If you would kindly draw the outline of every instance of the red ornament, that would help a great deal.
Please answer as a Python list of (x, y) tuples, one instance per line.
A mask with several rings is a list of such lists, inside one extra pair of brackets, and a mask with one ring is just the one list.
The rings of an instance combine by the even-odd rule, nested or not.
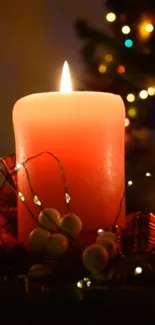
[(0, 158), (0, 170), (1, 172), (10, 184), (12, 187), (16, 188), (17, 182), (17, 174), (15, 168), (16, 160), (16, 156), (14, 154)]
[(151, 213), (140, 212), (136, 212), (131, 214), (126, 217), (126, 229), (124, 235), (124, 245), (125, 253), (130, 253), (146, 252), (152, 249), (155, 245), (155, 215)]
[(1, 158), (0, 159), (0, 174), (2, 174), (4, 178), (5, 181), (5, 178), (10, 185), (10, 186), (4, 184), (4, 186), (1, 186), (0, 191), (0, 216), (1, 214), (0, 221), (0, 231), (4, 230), (12, 234), (17, 235), (17, 197), (16, 193), (12, 189), (13, 187), (16, 191), (16, 176), (15, 165), (16, 159), (15, 155), (11, 155)]

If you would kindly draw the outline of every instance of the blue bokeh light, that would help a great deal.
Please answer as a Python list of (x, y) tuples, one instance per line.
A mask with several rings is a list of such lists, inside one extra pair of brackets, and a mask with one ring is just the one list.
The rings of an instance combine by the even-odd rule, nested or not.
[(131, 47), (133, 46), (133, 41), (130, 39), (126, 39), (124, 43), (126, 47), (130, 48)]

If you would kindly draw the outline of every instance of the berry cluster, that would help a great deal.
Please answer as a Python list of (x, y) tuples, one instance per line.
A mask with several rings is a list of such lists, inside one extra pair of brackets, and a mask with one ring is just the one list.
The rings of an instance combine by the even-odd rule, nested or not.
[(32, 252), (43, 253), (51, 256), (55, 258), (59, 258), (63, 253), (65, 253), (69, 246), (69, 238), (74, 239), (80, 232), (82, 228), (82, 223), (79, 217), (74, 214), (70, 213), (61, 217), (60, 212), (53, 208), (46, 208), (40, 212), (39, 217), (39, 221), (40, 227), (36, 228), (30, 233), (29, 240), (29, 246)]
[(115, 258), (117, 254), (117, 249), (116, 236), (113, 232), (109, 231), (104, 231), (96, 238), (96, 243), (86, 248), (83, 252), (83, 263), (86, 269), (91, 272), (102, 272), (104, 268), (107, 264), (109, 260), (111, 260)]

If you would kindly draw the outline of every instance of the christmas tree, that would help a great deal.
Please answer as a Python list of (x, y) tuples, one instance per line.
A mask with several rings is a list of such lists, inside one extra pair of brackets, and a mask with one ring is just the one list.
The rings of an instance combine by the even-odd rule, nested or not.
[(126, 121), (128, 125), (126, 129), (126, 203), (127, 213), (134, 211), (151, 211), (155, 213), (155, 205), (154, 201), (155, 183), (152, 179), (155, 179), (155, 134), (153, 129), (155, 128), (155, 27), (155, 0), (144, 1), (120, 0), (106, 0), (107, 13), (103, 18), (109, 26), (109, 32), (100, 31), (89, 25), (86, 21), (78, 20), (75, 25), (77, 34), (82, 43), (81, 54), (85, 68), (84, 90), (101, 91), (105, 91), (120, 94), (125, 103), (126, 109)]
[(86, 76), (84, 82), (86, 90), (101, 91), (106, 91), (120, 94), (125, 103), (127, 120), (131, 127), (145, 127), (150, 128), (155, 127), (155, 33), (154, 29), (155, 21), (155, 0), (144, 1), (118, 0), (107, 0), (107, 13), (105, 19), (109, 27), (109, 33), (97, 30), (84, 21), (76, 21), (76, 28), (77, 34), (83, 42), (81, 53), (86, 70)]

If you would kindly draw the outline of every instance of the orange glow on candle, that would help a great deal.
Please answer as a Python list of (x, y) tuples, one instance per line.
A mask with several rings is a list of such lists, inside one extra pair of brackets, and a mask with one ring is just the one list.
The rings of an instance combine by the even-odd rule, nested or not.
[(70, 75), (69, 66), (66, 60), (64, 63), (63, 69), (62, 72), (62, 74), (60, 88), (60, 92), (63, 93), (68, 93), (72, 92), (72, 87)]
[[(70, 200), (70, 205), (71, 211), (81, 218), (83, 226), (83, 232), (79, 240), (80, 245), (92, 243), (96, 240), (96, 236), (98, 229), (103, 229), (111, 227), (114, 223), (120, 211), (118, 226), (124, 227), (125, 221), (124, 214), (124, 201), (120, 210), (124, 189), (124, 136), (125, 110), (123, 100), (117, 95), (102, 92), (80, 91), (72, 91), (72, 88), (68, 64), (65, 61), (62, 73), (62, 77), (60, 85), (60, 92), (52, 92), (35, 94), (27, 96), (17, 101), (13, 110), (13, 120), (15, 133), (16, 149), (17, 169), (19, 169), (17, 177), (19, 190), (18, 197), (18, 239), (27, 246), (29, 239), (30, 232), (38, 226), (38, 207), (52, 207), (60, 212), (63, 217), (68, 212), (66, 208), (67, 200)], [(64, 188), (58, 164), (50, 159), (47, 155), (37, 156), (43, 152), (51, 152), (61, 161), (65, 171), (67, 185), (69, 192), (65, 191), (65, 197), (64, 196)], [(21, 166), (25, 161), (34, 156), (39, 158), (32, 159), (30, 164), (28, 164), (28, 171), (31, 183), (34, 189), (35, 196), (28, 185), (25, 169)], [(32, 211), (34, 218), (27, 209), (27, 205)], [(87, 233), (88, 243), (84, 240)], [(66, 196), (69, 193), (70, 197)]]

